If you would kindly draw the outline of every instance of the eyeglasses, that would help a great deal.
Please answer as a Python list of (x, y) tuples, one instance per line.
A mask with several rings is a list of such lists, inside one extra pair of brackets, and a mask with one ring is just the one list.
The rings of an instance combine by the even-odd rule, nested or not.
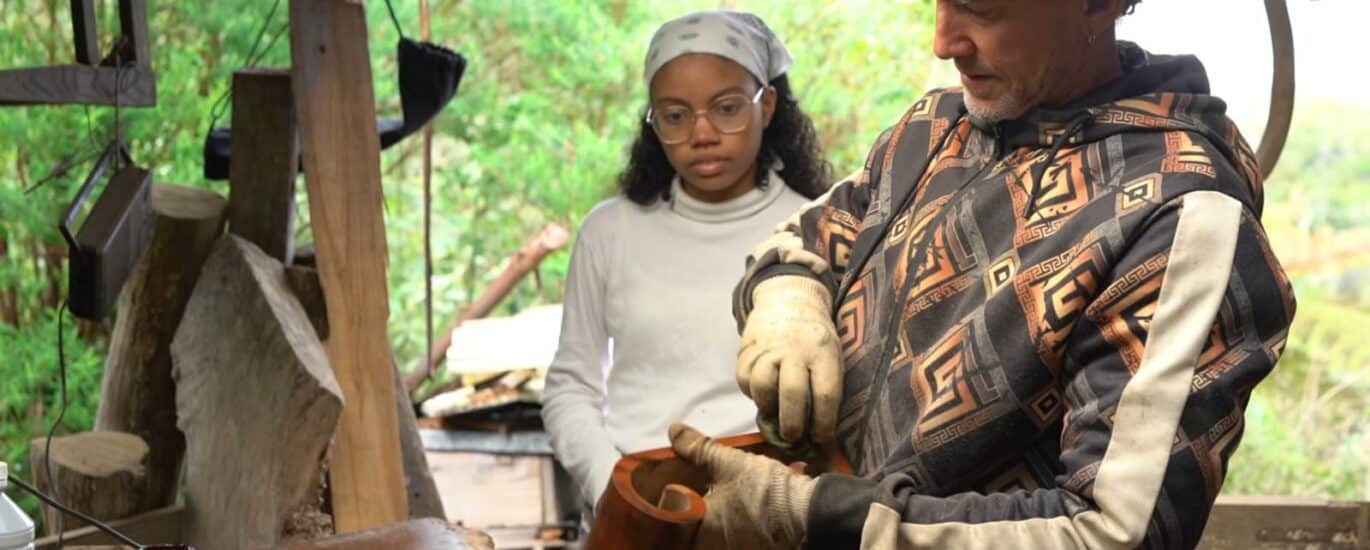
[(663, 144), (672, 145), (683, 143), (691, 139), (696, 125), (698, 113), (703, 113), (718, 132), (726, 134), (739, 133), (747, 129), (750, 121), (751, 106), (758, 102), (766, 88), (762, 86), (749, 100), (745, 95), (739, 94), (728, 95), (717, 99), (707, 109), (697, 111), (681, 105), (672, 105), (657, 111), (655, 107), (650, 106), (644, 121), (652, 125), (658, 137)]

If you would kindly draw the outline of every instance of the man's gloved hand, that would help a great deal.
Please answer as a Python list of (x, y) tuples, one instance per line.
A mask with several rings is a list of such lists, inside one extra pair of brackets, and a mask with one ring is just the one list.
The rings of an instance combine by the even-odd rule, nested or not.
[[(737, 367), (737, 379), (740, 389), (757, 404), (760, 418), (779, 419), (780, 436), (787, 442), (801, 442), (806, 436), (819, 443), (827, 443), (833, 440), (842, 392), (842, 373), (839, 342), (831, 314), (832, 295), (821, 283), (809, 277), (794, 275), (781, 275), (763, 281), (753, 289), (753, 307), (743, 327)], [(768, 433), (763, 423), (763, 433), (773, 440), (774, 425)]]
[(694, 547), (700, 549), (738, 549), (798, 548), (804, 539), (810, 497), (816, 482), (813, 478), (794, 472), (785, 465), (771, 458), (721, 446), (691, 427), (677, 423), (671, 425), (668, 432), (674, 451), (687, 461), (707, 470), (712, 481), (709, 491), (705, 496), (706, 514), (697, 532)]

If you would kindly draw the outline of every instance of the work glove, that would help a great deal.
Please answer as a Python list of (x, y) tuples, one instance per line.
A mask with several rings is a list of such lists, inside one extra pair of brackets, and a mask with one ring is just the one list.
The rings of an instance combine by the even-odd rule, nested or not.
[[(743, 326), (736, 376), (740, 389), (754, 401), (758, 408), (758, 425), (770, 441), (779, 445), (802, 442), (807, 437), (818, 443), (830, 443), (833, 439), (842, 392), (842, 373), (839, 342), (831, 314), (832, 299), (828, 290), (816, 279), (795, 275), (781, 275), (764, 280), (752, 290), (753, 307)], [(779, 434), (784, 441), (775, 441), (776, 424), (778, 419)]]
[(706, 512), (697, 532), (694, 544), (695, 549), (741, 549), (798, 548), (804, 540), (810, 498), (816, 481), (771, 458), (719, 445), (693, 428), (676, 422), (670, 426), (668, 433), (674, 451), (685, 460), (707, 471), (712, 482), (704, 497)]

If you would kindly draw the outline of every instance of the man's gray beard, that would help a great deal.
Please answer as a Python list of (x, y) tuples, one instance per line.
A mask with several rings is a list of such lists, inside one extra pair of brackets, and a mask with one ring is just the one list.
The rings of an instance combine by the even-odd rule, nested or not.
[(969, 116), (975, 121), (988, 125), (1015, 118), (1019, 115), (1018, 100), (1015, 96), (1005, 94), (995, 101), (991, 107), (986, 108), (982, 105), (974, 104), (970, 101), (965, 102)]

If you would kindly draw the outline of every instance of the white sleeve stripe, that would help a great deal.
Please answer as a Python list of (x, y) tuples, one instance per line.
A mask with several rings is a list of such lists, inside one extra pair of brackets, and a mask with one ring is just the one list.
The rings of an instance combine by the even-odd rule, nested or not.
[(1204, 191), (1185, 195), (1142, 361), (1122, 393), (1114, 419), (1113, 433), (1094, 482), (1093, 498), (1099, 510), (1063, 517), (980, 523), (901, 524), (899, 512), (879, 504), (872, 505), (862, 532), (861, 548), (997, 548), (1030, 541), (1033, 548), (1134, 548), (1141, 543), (1156, 503), (1183, 407), (1187, 401), (1195, 364), (1219, 310), (1229, 280), (1243, 208), (1239, 202), (1218, 192)]

